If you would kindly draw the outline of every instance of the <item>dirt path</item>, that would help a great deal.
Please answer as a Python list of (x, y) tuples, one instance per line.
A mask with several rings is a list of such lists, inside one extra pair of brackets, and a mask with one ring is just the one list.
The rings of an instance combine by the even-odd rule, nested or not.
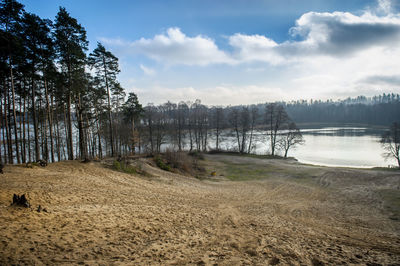
[[(77, 162), (65, 162), (52, 164), (45, 168), (6, 167), (0, 186), (0, 264), (104, 264), (190, 264), (211, 265), (216, 263), (221, 265), (312, 264), (317, 265), (326, 264), (395, 264), (400, 262), (400, 238), (399, 221), (392, 220), (385, 200), (378, 192), (389, 188), (398, 191), (399, 175), (388, 172), (365, 171), (342, 169), (314, 168), (297, 164), (227, 156), (207, 157), (206, 167), (227, 167), (244, 164), (262, 167), (257, 173), (266, 173), (266, 177), (251, 181), (199, 180), (170, 173), (152, 167), (143, 162), (143, 168), (154, 177), (140, 177), (113, 171), (97, 163), (82, 164)], [(25, 193), (35, 209), (19, 209), (8, 206), (13, 193)], [(35, 211), (38, 204), (47, 209), (48, 213)]]

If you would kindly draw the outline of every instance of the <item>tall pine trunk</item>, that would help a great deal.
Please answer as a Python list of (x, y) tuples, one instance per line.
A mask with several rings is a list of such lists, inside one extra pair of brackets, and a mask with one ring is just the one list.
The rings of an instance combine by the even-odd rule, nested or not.
[(22, 94), (19, 98), (19, 122), (20, 134), (19, 138), (21, 143), (20, 144), (21, 151), (22, 163), (25, 163), (26, 161), (24, 147), (26, 146), (24, 145), (25, 139), (25, 135), (23, 131), (23, 124), (25, 119), (24, 118), (22, 115), (23, 114), (22, 107)]
[[(2, 163), (3, 162), (2, 157), (2, 150), (1, 146), (3, 143), (4, 159), (6, 158), (5, 149), (5, 134), (3, 124), (4, 126), (3, 115), (3, 102), (0, 96), (0, 126), (2, 139), (0, 141), (0, 163)], [(4, 164), (6, 163), (4, 160)]]
[[(31, 144), (30, 127), (30, 118), (28, 113), (27, 120), (27, 140), (28, 156), (28, 162), (31, 162), (32, 160)], [(25, 108), (29, 109), (29, 98), (26, 100), (28, 100), (27, 103), (27, 107)]]
[(81, 95), (79, 94), (78, 93), (77, 100), (78, 102), (75, 104), (77, 105), (76, 112), (78, 123), (79, 142), (80, 158), (84, 160), (88, 159), (87, 156), (87, 147), (85, 137), (83, 122), (82, 107), (81, 99)]
[(35, 92), (34, 79), (32, 74), (31, 87), (31, 95), (32, 113), (32, 117), (34, 128), (34, 133), (35, 151), (35, 159), (36, 161), (40, 160), (39, 142), (38, 129), (37, 117), (35, 99)]
[(106, 66), (105, 57), (103, 56), (104, 73), (104, 77), (106, 84), (107, 91), (108, 107), (109, 125), (110, 136), (111, 152), (111, 156), (114, 157), (114, 143), (113, 132), (112, 117), (111, 102), (110, 95), (110, 91), (108, 79)]
[(52, 121), (50, 105), (49, 97), (48, 92), (48, 86), (46, 78), (44, 80), (45, 93), (46, 103), (46, 107), (47, 119), (49, 127), (50, 139), (50, 145), (51, 161), (54, 162), (55, 162), (54, 153), (53, 132), (52, 125)]
[(14, 79), (13, 74), (13, 70), (12, 65), (11, 56), (9, 57), (10, 69), (11, 88), (12, 94), (12, 102), (13, 116), (14, 136), (16, 154), (17, 162), (19, 165), (21, 162), (20, 155), (19, 151), (18, 138), (17, 117), (16, 117), (15, 94)]
[(67, 125), (67, 141), (68, 145), (67, 146), (68, 156), (68, 160), (73, 160), (74, 158), (73, 136), (72, 132), (72, 128), (71, 109), (71, 94), (72, 93), (68, 92), (67, 107), (66, 113)]
[(27, 161), (26, 147), (27, 149), (26, 140), (26, 107), (26, 97), (24, 97), (23, 102), (23, 122), (22, 120), (23, 128), (22, 126), (23, 134), (23, 156), (24, 160), (23, 162), (29, 161), (29, 157)]
[(7, 147), (8, 163), (13, 164), (12, 144), (11, 132), (9, 118), (8, 114), (9, 110), (8, 111), (9, 99), (9, 92), (8, 88), (5, 87), (5, 81), (4, 84), (4, 111), (5, 123), (6, 131)]

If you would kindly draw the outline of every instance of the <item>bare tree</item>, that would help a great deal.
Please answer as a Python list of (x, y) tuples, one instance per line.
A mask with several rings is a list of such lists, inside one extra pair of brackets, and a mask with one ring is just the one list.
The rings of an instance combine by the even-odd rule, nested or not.
[(185, 131), (184, 131), (186, 123), (186, 118), (188, 115), (189, 106), (184, 102), (182, 101), (178, 104), (177, 109), (177, 127), (176, 131), (178, 142), (178, 148), (180, 152), (183, 148), (185, 144)]
[(304, 140), (302, 135), (300, 131), (294, 122), (291, 122), (288, 127), (287, 132), (285, 132), (279, 140), (278, 142), (278, 146), (283, 150), (284, 150), (284, 157), (287, 158), (287, 156), (289, 149), (296, 146), (296, 145), (300, 145), (304, 143)]
[(391, 125), (390, 129), (383, 134), (380, 141), (383, 147), (387, 152), (383, 154), (385, 158), (392, 158), (396, 159), (397, 162), (400, 169), (400, 124), (396, 122), (395, 122)]
[(212, 126), (215, 130), (216, 144), (215, 149), (218, 150), (219, 150), (220, 146), (221, 132), (222, 129), (224, 116), (223, 115), (223, 108), (221, 107), (213, 107), (211, 110), (212, 122)]
[(254, 105), (251, 106), (250, 117), (250, 133), (248, 149), (248, 153), (252, 153), (251, 152), (253, 148), (253, 136), (254, 130), (256, 123), (258, 115), (258, 110), (256, 106)]
[(267, 105), (266, 110), (266, 120), (269, 132), (271, 155), (275, 155), (275, 153), (277, 145), (277, 140), (278, 132), (283, 129), (284, 129), (287, 124), (289, 120), (289, 117), (284, 108), (284, 107), (275, 103), (271, 103)]
[(246, 106), (242, 106), (242, 108), (240, 109), (236, 107), (232, 108), (231, 112), (229, 113), (228, 120), (234, 131), (235, 132), (238, 145), (238, 151), (241, 153), (245, 153), (247, 150), (247, 148), (248, 132), (250, 128), (250, 117), (249, 108)]

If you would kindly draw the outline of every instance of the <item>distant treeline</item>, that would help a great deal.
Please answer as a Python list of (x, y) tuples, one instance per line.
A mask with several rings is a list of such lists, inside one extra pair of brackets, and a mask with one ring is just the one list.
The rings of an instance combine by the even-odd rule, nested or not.
[[(266, 103), (254, 105), (226, 106), (205, 106), (200, 100), (175, 103), (169, 102), (158, 105), (150, 104), (146, 106), (138, 124), (138, 149), (150, 152), (160, 152), (163, 144), (172, 144), (178, 149), (198, 150), (219, 149), (220, 137), (224, 134), (230, 134), (236, 138), (235, 150), (242, 152), (252, 152), (254, 144), (258, 141), (253, 136), (254, 130), (263, 130), (267, 134), (261, 141), (269, 144), (269, 149), (273, 154), (275, 149), (281, 148), (282, 141), (287, 137), (286, 133), (294, 133), (297, 129), (296, 123), (341, 124), (364, 124), (389, 126), (400, 118), (400, 96), (396, 94), (384, 94), (368, 98), (363, 96), (335, 101), (330, 100), (324, 101), (319, 100)], [(296, 140), (300, 139), (297, 132)], [(276, 130), (281, 131), (277, 135)]]
[(344, 100), (334, 101), (330, 100), (326, 101), (303, 101), (282, 102), (291, 118), (297, 123), (351, 123), (377, 125), (382, 125), (387, 126), (400, 119), (400, 94), (385, 94), (372, 97), (359, 96), (355, 98), (348, 98)]

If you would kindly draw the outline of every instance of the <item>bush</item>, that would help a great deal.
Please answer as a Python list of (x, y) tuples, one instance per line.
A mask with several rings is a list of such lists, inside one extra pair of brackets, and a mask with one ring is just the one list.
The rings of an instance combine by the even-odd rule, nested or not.
[(121, 171), (122, 167), (121, 168), (121, 163), (119, 161), (115, 160), (114, 159), (113, 165), (113, 169), (119, 171)]
[(137, 174), (142, 172), (140, 171), (139, 171), (134, 167), (128, 164), (122, 163), (116, 160), (113, 163), (113, 169), (118, 171), (130, 174)]
[(171, 171), (171, 167), (165, 163), (164, 162), (162, 158), (158, 155), (155, 158), (154, 156), (154, 160), (157, 166), (161, 169), (167, 171)]
[(192, 168), (193, 159), (186, 154), (188, 153), (170, 150), (166, 150), (165, 154), (165, 158), (169, 165), (170, 165), (174, 168), (181, 170), (185, 172), (191, 172)]
[(198, 159), (203, 157), (201, 153), (196, 152), (188, 153), (180, 151), (175, 151), (167, 149), (165, 153), (161, 155), (157, 155), (154, 159), (158, 167), (164, 170), (169, 171), (176, 170), (191, 174), (193, 174), (197, 171), (202, 171), (202, 168), (198, 164)]
[(192, 151), (187, 154), (195, 158), (200, 160), (204, 160), (205, 158), (203, 154), (204, 153), (200, 153), (199, 151)]

